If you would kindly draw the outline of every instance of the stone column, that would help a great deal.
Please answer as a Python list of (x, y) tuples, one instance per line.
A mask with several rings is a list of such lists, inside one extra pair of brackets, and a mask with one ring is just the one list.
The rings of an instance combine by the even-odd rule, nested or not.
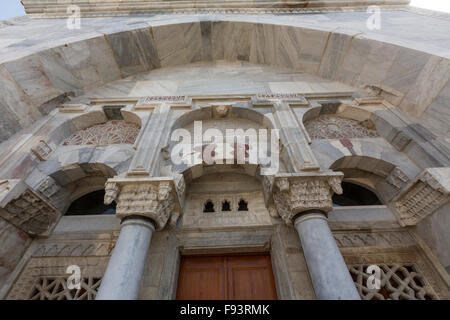
[(150, 243), (151, 237), (155, 229), (151, 220), (144, 218), (131, 216), (122, 222), (120, 234), (104, 275), (97, 295), (95, 300), (133, 300), (137, 299), (139, 291), (147, 253)]
[(338, 248), (327, 222), (326, 213), (332, 209), (332, 192), (342, 194), (341, 181), (343, 177), (342, 173), (328, 172), (316, 172), (314, 173), (280, 174), (271, 179), (265, 179), (263, 186), (265, 190), (265, 195), (271, 195), (273, 203), (278, 213), (287, 224), (294, 225), (299, 235), (306, 260), (317, 298), (323, 300), (336, 300), (340, 299), (351, 300), (361, 300), (343, 258)]
[(117, 201), (116, 216), (122, 220), (120, 234), (109, 262), (96, 298), (98, 300), (133, 300), (138, 298), (145, 263), (153, 231), (163, 229), (168, 222), (175, 223), (179, 215), (181, 208), (178, 195), (179, 191), (174, 182), (173, 178), (124, 178), (116, 177), (107, 181), (105, 189), (105, 204), (110, 204), (113, 200)]
[(327, 218), (324, 212), (316, 211), (312, 211), (297, 215), (294, 219), (294, 224), (300, 238), (304, 254), (315, 292), (317, 298), (321, 300), (361, 300), (359, 295), (342, 256), (338, 248), (327, 222)]

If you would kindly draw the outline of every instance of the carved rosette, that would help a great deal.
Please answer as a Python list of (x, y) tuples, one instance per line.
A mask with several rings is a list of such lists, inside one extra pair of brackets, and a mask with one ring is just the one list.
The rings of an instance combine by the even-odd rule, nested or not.
[(106, 184), (105, 189), (105, 204), (109, 204), (115, 200), (117, 204), (116, 211), (116, 216), (121, 219), (130, 216), (142, 216), (151, 219), (155, 224), (155, 228), (159, 230), (163, 229), (170, 219), (173, 226), (176, 222), (176, 217), (180, 216), (181, 208), (179, 204), (178, 194), (173, 179), (156, 180), (158, 178), (145, 178), (129, 179), (125, 178), (123, 179), (109, 179)]
[(51, 230), (58, 220), (61, 214), (57, 209), (47, 202), (37, 193), (28, 187), (22, 180), (14, 179), (10, 180), (0, 180), (0, 216), (20, 229), (32, 236), (39, 235), (46, 235)]
[(273, 202), (278, 213), (287, 224), (292, 224), (294, 216), (302, 212), (315, 209), (320, 210), (324, 212), (328, 212), (332, 210), (332, 197), (333, 193), (342, 194), (341, 182), (344, 174), (331, 172), (329, 173), (279, 175), (275, 176), (272, 191)]
[(403, 226), (415, 225), (423, 219), (437, 210), (447, 203), (450, 198), (450, 168), (428, 168), (419, 175), (406, 189), (406, 191), (395, 199), (395, 207), (398, 213), (399, 223)]

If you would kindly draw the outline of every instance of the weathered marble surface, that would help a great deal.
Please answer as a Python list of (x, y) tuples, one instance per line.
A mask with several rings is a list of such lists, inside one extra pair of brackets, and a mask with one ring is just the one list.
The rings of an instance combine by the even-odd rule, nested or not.
[(2, 218), (0, 218), (0, 244), (1, 242), (0, 251), (0, 288), (3, 287), (8, 276), (13, 272), (14, 268), (20, 259), (26, 249), (30, 244), (32, 240), (29, 235), (20, 230)]
[(34, 20), (24, 17), (3, 22), (0, 31), (1, 44), (0, 69), (4, 76), (0, 79), (0, 92), (9, 93), (0, 95), (0, 107), (6, 111), (2, 124), (2, 136), (4, 140), (41, 117), (58, 101), (74, 95), (79, 95), (118, 79), (159, 68), (195, 62), (222, 59), (290, 68), (358, 87), (369, 85), (383, 86), (388, 91), (398, 92), (398, 97), (387, 96), (408, 115), (425, 120), (424, 125), (434, 132), (445, 135), (448, 131), (447, 104), (447, 91), (443, 89), (449, 78), (450, 41), (446, 35), (450, 29), (450, 21), (440, 16), (420, 15), (404, 10), (382, 11), (382, 30), (367, 30), (367, 12), (341, 12), (310, 15), (239, 15), (211, 14), (134, 16), (110, 18), (83, 19), (81, 30), (67, 30), (64, 20)]

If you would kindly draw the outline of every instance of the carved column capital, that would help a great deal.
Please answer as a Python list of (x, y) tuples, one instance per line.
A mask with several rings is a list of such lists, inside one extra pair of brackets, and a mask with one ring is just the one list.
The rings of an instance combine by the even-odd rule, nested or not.
[(155, 177), (123, 178), (117, 177), (107, 180), (105, 187), (105, 204), (109, 204), (115, 200), (117, 204), (116, 211), (116, 216), (121, 219), (131, 216), (142, 216), (151, 219), (155, 224), (156, 230), (162, 230), (170, 219), (173, 225), (175, 219), (181, 214), (182, 208), (180, 200), (182, 197), (179, 192), (185, 191), (180, 187), (180, 182), (171, 177)]
[(26, 185), (26, 183), (19, 179), (10, 179), (8, 180), (0, 180), (0, 216), (20, 229), (32, 236), (39, 235), (43, 236), (48, 235), (55, 225), (61, 215), (61, 213), (43, 197)]
[(288, 224), (292, 224), (292, 219), (299, 213), (310, 210), (319, 210), (326, 213), (332, 210), (332, 196), (334, 192), (340, 194), (342, 193), (341, 182), (343, 177), (343, 173), (333, 172), (322, 172), (318, 173), (307, 173), (281, 174), (277, 175), (272, 178), (265, 178), (263, 184), (264, 192), (270, 197), (266, 198), (266, 204), (270, 206), (272, 201), (280, 217)]
[(447, 203), (450, 198), (450, 168), (429, 168), (425, 170), (413, 181), (404, 189), (404, 192), (395, 198), (394, 202), (399, 223), (403, 226), (415, 225), (423, 219), (433, 213)]

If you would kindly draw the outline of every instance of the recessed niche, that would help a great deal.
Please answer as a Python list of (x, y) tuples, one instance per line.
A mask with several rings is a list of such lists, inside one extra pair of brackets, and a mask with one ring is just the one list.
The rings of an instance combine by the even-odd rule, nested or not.
[(204, 204), (204, 207), (203, 212), (215, 212), (214, 207), (213, 201), (209, 200)]

